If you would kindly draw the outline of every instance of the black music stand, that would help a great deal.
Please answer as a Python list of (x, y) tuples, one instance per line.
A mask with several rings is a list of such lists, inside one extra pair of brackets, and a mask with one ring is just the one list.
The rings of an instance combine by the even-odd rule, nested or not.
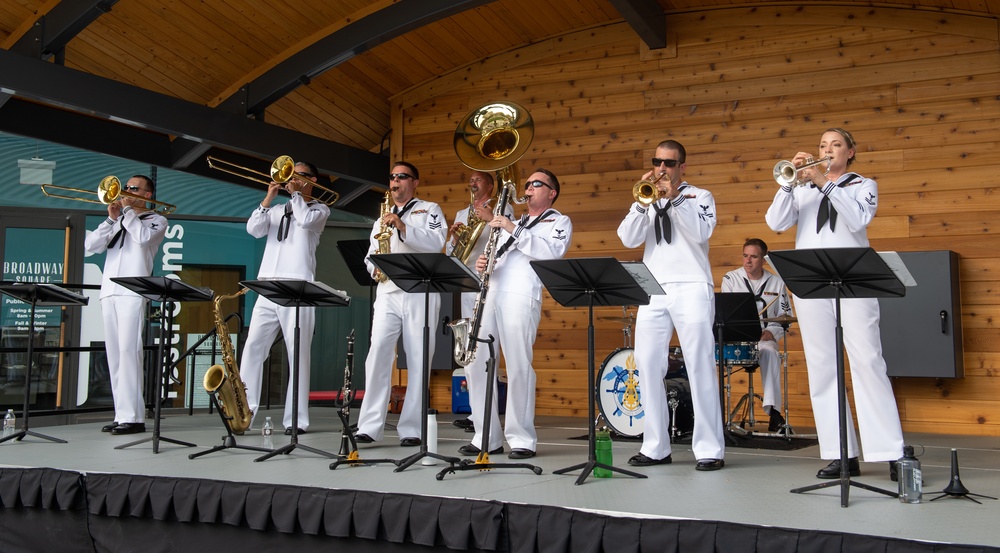
[(111, 280), (149, 300), (160, 302), (160, 333), (157, 357), (154, 367), (154, 378), (157, 394), (154, 404), (153, 436), (117, 446), (114, 449), (122, 449), (150, 441), (153, 443), (153, 452), (158, 453), (160, 440), (179, 445), (195, 448), (196, 444), (160, 436), (160, 426), (161, 405), (166, 391), (167, 383), (165, 352), (165, 344), (169, 342), (169, 338), (171, 331), (168, 322), (168, 313), (173, 311), (168, 302), (197, 301), (210, 301), (213, 297), (213, 292), (207, 289), (195, 287), (175, 278), (164, 276), (150, 276), (148, 277), (116, 277)]
[[(739, 445), (738, 441), (733, 437), (728, 403), (725, 398), (728, 388), (726, 373), (724, 354), (724, 344), (728, 342), (759, 342), (762, 332), (760, 319), (753, 294), (741, 292), (737, 293), (717, 293), (715, 295), (715, 317), (714, 326), (716, 333), (716, 354), (720, 383), (720, 401), (723, 411), (723, 419), (726, 423), (723, 430), (725, 437), (735, 445)], [(752, 408), (753, 396), (749, 400)]]
[(347, 295), (320, 282), (289, 279), (287, 280), (260, 280), (240, 281), (241, 285), (254, 291), (271, 301), (282, 306), (294, 306), (296, 323), (294, 331), (293, 363), (290, 372), (289, 384), (292, 388), (292, 419), (290, 444), (271, 450), (266, 454), (253, 460), (257, 462), (264, 461), (279, 454), (289, 454), (298, 447), (328, 458), (336, 458), (336, 455), (325, 451), (298, 443), (298, 415), (299, 393), (298, 385), (299, 371), (300, 341), (299, 312), (302, 305), (315, 307), (346, 306), (351, 302)]
[(480, 290), (480, 280), (475, 273), (456, 258), (440, 253), (392, 253), (371, 255), (370, 258), (374, 265), (402, 290), (408, 293), (423, 293), (425, 302), (423, 338), (423, 360), (422, 373), (424, 380), (422, 395), (421, 440), (420, 451), (399, 461), (395, 472), (400, 472), (424, 457), (430, 457), (454, 464), (460, 462), (458, 458), (445, 456), (428, 450), (427, 437), (427, 414), (429, 407), (430, 383), (430, 364), (429, 345), (430, 341), (429, 318), (429, 293), (474, 292)]
[(593, 305), (608, 306), (645, 305), (649, 303), (649, 292), (640, 285), (635, 276), (614, 258), (583, 258), (531, 261), (530, 264), (555, 301), (566, 307), (588, 306), (588, 458), (586, 462), (553, 471), (554, 474), (564, 474), (579, 469), (583, 470), (574, 484), (581, 485), (596, 467), (637, 478), (648, 478), (644, 475), (601, 463), (596, 459), (595, 408), (595, 396), (597, 385), (594, 357), (595, 347), (593, 316)]
[(34, 327), (36, 306), (88, 305), (89, 298), (72, 292), (52, 284), (42, 283), (14, 283), (12, 284), (0, 284), (0, 291), (23, 302), (31, 305), (30, 316), (28, 323), (28, 335), (26, 355), (22, 426), (21, 430), (9, 436), (0, 439), (0, 443), (14, 439), (21, 441), (25, 436), (29, 435), (60, 443), (69, 443), (65, 440), (45, 435), (29, 430), (30, 376), (32, 363), (35, 326)]
[(841, 322), (841, 298), (905, 297), (905, 287), (885, 262), (871, 247), (812, 249), (773, 251), (769, 253), (771, 263), (793, 293), (803, 299), (835, 299), (836, 325), (835, 339), (836, 351), (841, 472), (839, 480), (792, 489), (793, 494), (840, 485), (841, 489), (841, 506), (848, 507), (849, 487), (854, 486), (892, 497), (898, 497), (897, 493), (850, 480), (847, 437), (847, 409), (845, 375), (843, 330)]
[(369, 302), (373, 307), (374, 301), (374, 293), (376, 282), (369, 273), (364, 261), (370, 251), (370, 243), (368, 239), (361, 239), (359, 240), (342, 240), (337, 242), (337, 248), (344, 260), (349, 272), (356, 283), (369, 289)]

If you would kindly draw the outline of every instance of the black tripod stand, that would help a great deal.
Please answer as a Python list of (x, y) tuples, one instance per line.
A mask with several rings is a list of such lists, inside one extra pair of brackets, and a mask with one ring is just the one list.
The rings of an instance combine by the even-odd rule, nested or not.
[[(561, 305), (568, 307), (588, 306), (588, 458), (586, 462), (553, 471), (554, 474), (564, 474), (579, 469), (583, 470), (574, 484), (581, 485), (596, 467), (636, 478), (646, 478), (646, 475), (599, 463), (596, 457), (595, 412), (595, 397), (599, 384), (596, 378), (594, 355), (595, 348), (593, 308), (595, 304), (603, 306), (643, 305), (649, 304), (649, 292), (640, 285), (640, 281), (615, 258), (578, 258), (542, 261), (531, 261), (531, 265), (553, 298)], [(640, 277), (655, 286), (658, 291), (663, 292), (646, 269), (644, 275)]]
[(423, 364), (421, 369), (423, 379), (421, 421), (420, 451), (399, 461), (395, 472), (401, 472), (417, 461), (425, 457), (430, 457), (454, 464), (460, 462), (458, 458), (445, 456), (428, 450), (427, 437), (427, 415), (429, 407), (430, 383), (430, 362), (429, 297), (430, 293), (474, 292), (479, 290), (480, 284), (478, 276), (456, 258), (439, 253), (398, 253), (373, 255), (369, 258), (384, 274), (405, 293), (424, 293)]
[(472, 470), (487, 471), (500, 468), (526, 468), (531, 470), (537, 475), (542, 474), (542, 468), (529, 463), (494, 463), (489, 461), (489, 440), (492, 423), (492, 412), (496, 373), (496, 360), (494, 346), (494, 338), (491, 334), (487, 339), (474, 338), (477, 342), (488, 345), (489, 351), (489, 357), (487, 361), (487, 384), (484, 409), (484, 418), (480, 452), (474, 461), (464, 459), (457, 463), (453, 462), (436, 475), (437, 480), (442, 480), (446, 474), (455, 472)]
[[(726, 342), (751, 342), (755, 344), (760, 340), (761, 332), (760, 320), (756, 308), (756, 301), (751, 293), (715, 293), (715, 317), (714, 326), (716, 334), (716, 355), (720, 386), (720, 404), (723, 410), (723, 421), (725, 421), (723, 432), (725, 439), (735, 446), (740, 443), (734, 436), (732, 428), (732, 414), (729, 410), (730, 381), (727, 377), (727, 361), (724, 357), (724, 348)], [(754, 398), (752, 394), (749, 398), (749, 409), (752, 410)], [(753, 376), (748, 371), (748, 377), (752, 383)]]
[(335, 458), (335, 455), (322, 450), (298, 443), (298, 421), (299, 389), (298, 385), (300, 362), (300, 306), (320, 307), (349, 305), (350, 298), (345, 294), (322, 283), (291, 279), (289, 280), (264, 280), (242, 281), (241, 285), (254, 291), (278, 305), (295, 307), (295, 324), (293, 340), (293, 360), (290, 372), (289, 384), (292, 388), (292, 418), (290, 443), (270, 451), (266, 454), (253, 460), (257, 462), (264, 461), (280, 454), (288, 454), (298, 448), (329, 458)]
[(148, 277), (118, 277), (111, 280), (152, 301), (160, 301), (160, 335), (154, 373), (154, 379), (157, 393), (154, 399), (154, 413), (153, 436), (118, 446), (114, 449), (123, 449), (152, 440), (154, 453), (159, 453), (159, 441), (163, 441), (188, 447), (195, 447), (195, 444), (161, 436), (160, 431), (161, 406), (166, 394), (168, 380), (166, 371), (165, 344), (170, 341), (171, 326), (168, 322), (169, 313), (173, 313), (172, 302), (193, 301), (210, 301), (213, 296), (213, 291), (192, 286), (178, 279), (162, 276)]
[(836, 351), (840, 453), (840, 479), (794, 489), (791, 493), (800, 493), (839, 485), (841, 489), (841, 506), (847, 508), (850, 486), (857, 487), (892, 497), (898, 497), (897, 493), (850, 480), (848, 444), (846, 382), (844, 359), (844, 343), (841, 313), (841, 298), (854, 298), (901, 297), (905, 295), (905, 288), (883, 259), (871, 248), (833, 248), (829, 249), (816, 249), (773, 251), (769, 254), (771, 262), (792, 292), (801, 299), (835, 299), (836, 326), (835, 337)]
[(20, 441), (28, 435), (59, 443), (68, 443), (65, 440), (49, 436), (29, 430), (31, 369), (34, 355), (35, 314), (37, 306), (88, 305), (89, 298), (69, 291), (51, 284), (15, 283), (0, 285), (0, 291), (30, 305), (30, 317), (28, 321), (28, 329), (25, 368), (25, 376), (22, 421), (21, 430), (9, 436), (0, 439), (0, 443), (12, 440)]

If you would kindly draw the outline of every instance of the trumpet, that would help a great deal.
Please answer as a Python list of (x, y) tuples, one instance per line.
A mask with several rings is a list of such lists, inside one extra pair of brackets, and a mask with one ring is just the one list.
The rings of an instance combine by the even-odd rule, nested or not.
[[(307, 179), (295, 173), (294, 169), (295, 163), (290, 156), (281, 155), (272, 162), (269, 174), (243, 166), (212, 156), (207, 156), (206, 160), (210, 168), (218, 170), (235, 176), (270, 186), (272, 181), (281, 184), (286, 184), (293, 179), (305, 184), (312, 185), (313, 189), (311, 195), (312, 199), (331, 207), (339, 200), (340, 194), (325, 186)], [(269, 181), (259, 177), (269, 177)]]
[(664, 177), (667, 173), (662, 173), (655, 179), (651, 181), (647, 180), (641, 180), (634, 184), (632, 192), (635, 201), (644, 206), (648, 206), (665, 196), (665, 192), (655, 187), (656, 183)]
[[(116, 202), (123, 198), (131, 198), (156, 205), (152, 210), (163, 215), (169, 215), (177, 209), (175, 205), (160, 201), (146, 198), (142, 196), (122, 191), (121, 181), (114, 175), (102, 178), (95, 193), (88, 190), (51, 184), (41, 184), (40, 188), (43, 194), (48, 197), (108, 205)], [(82, 194), (97, 194), (97, 199), (90, 198), (68, 194), (50, 193), (47, 188)]]
[(811, 156), (806, 159), (806, 163), (801, 166), (796, 166), (793, 161), (784, 160), (780, 161), (774, 166), (773, 173), (774, 178), (779, 185), (784, 186), (801, 186), (809, 183), (811, 181), (802, 179), (800, 175), (802, 170), (823, 163), (827, 163), (827, 168), (824, 174), (829, 173), (831, 157), (826, 156), (818, 160), (814, 160)]

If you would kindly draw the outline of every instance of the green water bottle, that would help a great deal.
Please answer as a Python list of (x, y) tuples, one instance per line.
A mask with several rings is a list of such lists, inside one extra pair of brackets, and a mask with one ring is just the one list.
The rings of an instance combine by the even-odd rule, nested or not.
[[(596, 458), (598, 463), (608, 466), (613, 466), (613, 459), (612, 442), (609, 430), (605, 427), (603, 427), (596, 432), (595, 450)], [(594, 476), (600, 478), (608, 478), (612, 477), (612, 471), (605, 468), (595, 467), (593, 471)]]

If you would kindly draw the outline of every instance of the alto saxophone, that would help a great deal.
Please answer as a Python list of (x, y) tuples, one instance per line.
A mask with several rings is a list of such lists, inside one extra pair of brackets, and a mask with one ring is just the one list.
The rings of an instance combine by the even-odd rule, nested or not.
[[(392, 232), (390, 226), (384, 222), (384, 217), (390, 212), (391, 194), (391, 190), (385, 193), (384, 199), (380, 207), (380, 214), (379, 218), (381, 222), (380, 231), (374, 236), (378, 243), (378, 254), (386, 254), (390, 253)], [(388, 278), (382, 271), (376, 268), (375, 280), (380, 283), (386, 282)]]
[[(467, 366), (473, 361), (478, 343), (477, 339), (482, 320), (482, 313), (488, 292), (490, 279), (496, 260), (498, 243), (502, 228), (492, 228), (483, 254), (487, 259), (486, 266), (480, 275), (481, 286), (474, 305), (472, 316), (468, 318), (457, 319), (449, 324), (455, 340), (453, 354), (456, 363), (463, 367)], [(500, 216), (504, 214), (509, 200), (514, 193), (515, 187), (512, 181), (501, 180), (501, 189), (498, 201), (494, 211), (494, 216)], [(527, 195), (512, 200), (518, 204), (523, 204), (527, 199)]]
[(228, 295), (217, 295), (214, 300), (214, 311), (217, 338), (222, 352), (222, 365), (217, 364), (210, 367), (203, 378), (203, 386), (208, 393), (216, 396), (220, 412), (229, 422), (230, 429), (236, 434), (243, 434), (250, 426), (253, 413), (248, 407), (246, 388), (240, 376), (235, 356), (235, 351), (229, 335), (229, 329), (220, 312), (221, 302), (227, 299), (238, 297), (248, 292), (249, 288), (243, 288), (239, 292)]

